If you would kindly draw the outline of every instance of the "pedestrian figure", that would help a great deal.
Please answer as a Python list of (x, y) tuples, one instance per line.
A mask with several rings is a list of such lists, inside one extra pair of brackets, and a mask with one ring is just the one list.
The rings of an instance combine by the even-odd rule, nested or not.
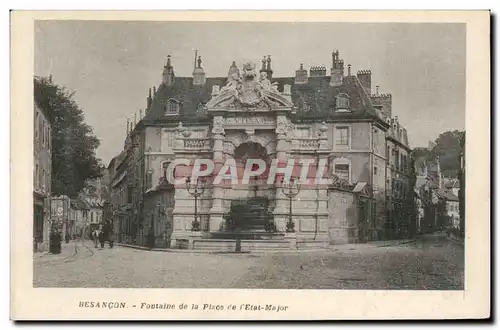
[(104, 226), (101, 226), (102, 230), (101, 228), (99, 235), (99, 240), (101, 248), (104, 248), (105, 242), (106, 236), (105, 238)]
[(101, 234), (102, 233), (101, 228), (97, 228), (99, 229), (95, 229), (92, 233), (92, 240), (94, 241), (94, 245), (96, 249), (98, 246), (98, 242), (100, 238)]

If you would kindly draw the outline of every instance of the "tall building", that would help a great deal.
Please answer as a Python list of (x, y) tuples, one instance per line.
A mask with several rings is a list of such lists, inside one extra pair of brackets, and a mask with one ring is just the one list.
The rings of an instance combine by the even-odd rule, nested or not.
[(33, 205), (34, 209), (33, 226), (33, 243), (34, 251), (44, 251), (48, 250), (50, 223), (50, 209), (52, 158), (52, 148), (51, 137), (52, 133), (50, 120), (46, 113), (39, 107), (35, 100), (34, 111), (34, 146), (33, 186)]
[[(332, 67), (314, 66), (307, 70), (301, 64), (292, 77), (274, 77), (271, 56), (265, 56), (258, 65), (248, 62), (239, 65), (233, 60), (226, 77), (209, 77), (203, 68), (201, 56), (195, 55), (192, 77), (180, 77), (175, 74), (174, 63), (169, 55), (163, 70), (161, 84), (148, 92), (145, 112), (140, 111), (138, 118), (128, 120), (124, 149), (110, 164), (111, 192), (114, 208), (126, 224), (120, 227), (120, 235), (135, 243), (145, 245), (148, 237), (154, 237), (154, 244), (174, 247), (209, 248), (225, 239), (232, 241), (236, 233), (247, 239), (262, 239), (265, 232), (276, 240), (269, 240), (284, 245), (294, 241), (297, 247), (363, 241), (383, 238), (388, 228), (388, 202), (408, 190), (409, 148), (406, 130), (392, 113), (392, 95), (372, 93), (371, 70), (359, 70), (354, 75), (336, 50), (332, 55)], [(172, 162), (187, 159), (191, 161), (203, 158), (213, 160), (219, 167), (232, 158), (238, 168), (245, 167), (248, 159), (261, 159), (265, 164), (295, 162), (307, 159), (316, 170), (326, 163), (325, 176), (334, 179), (331, 185), (301, 184), (297, 193), (290, 197), (280, 180), (268, 182), (268, 171), (246, 184), (217, 184), (213, 175), (207, 178), (198, 196), (185, 185), (174, 185), (168, 179), (168, 168)], [(294, 175), (299, 176), (300, 170), (294, 170)]]

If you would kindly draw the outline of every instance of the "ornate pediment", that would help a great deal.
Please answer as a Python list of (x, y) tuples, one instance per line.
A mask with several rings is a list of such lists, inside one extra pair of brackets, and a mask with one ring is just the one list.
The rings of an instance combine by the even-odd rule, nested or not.
[(206, 105), (208, 109), (219, 109), (223, 108), (230, 109), (245, 109), (249, 110), (260, 109), (269, 109), (292, 108), (293, 104), (290, 97), (289, 86), (287, 86), (288, 93), (280, 93), (277, 88), (277, 83), (271, 83), (267, 77), (266, 72), (262, 72), (258, 80), (255, 68), (255, 64), (246, 61), (243, 67), (243, 72), (241, 75), (238, 69), (232, 71), (225, 86), (221, 88), (218, 86), (213, 86), (212, 94), (212, 98)]

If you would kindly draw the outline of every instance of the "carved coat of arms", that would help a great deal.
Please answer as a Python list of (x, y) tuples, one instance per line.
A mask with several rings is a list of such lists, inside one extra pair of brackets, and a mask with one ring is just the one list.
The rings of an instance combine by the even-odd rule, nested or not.
[(261, 72), (259, 79), (255, 69), (255, 64), (250, 62), (245, 62), (241, 74), (238, 69), (230, 71), (228, 78), (227, 84), (219, 90), (218, 86), (214, 86), (212, 94), (212, 99), (207, 103), (207, 107), (218, 107), (255, 109), (258, 108), (289, 107), (294, 106), (291, 102), (282, 96), (277, 89), (277, 83), (271, 83), (267, 77), (266, 72)]

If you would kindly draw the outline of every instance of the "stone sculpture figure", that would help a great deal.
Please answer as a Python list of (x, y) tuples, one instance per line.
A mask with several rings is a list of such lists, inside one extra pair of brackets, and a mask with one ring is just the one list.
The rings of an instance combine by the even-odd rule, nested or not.
[(232, 72), (228, 77), (228, 80), (226, 86), (223, 87), (220, 91), (221, 93), (230, 90), (236, 90), (241, 83), (241, 79), (240, 76), (239, 71), (234, 71), (236, 72)]

